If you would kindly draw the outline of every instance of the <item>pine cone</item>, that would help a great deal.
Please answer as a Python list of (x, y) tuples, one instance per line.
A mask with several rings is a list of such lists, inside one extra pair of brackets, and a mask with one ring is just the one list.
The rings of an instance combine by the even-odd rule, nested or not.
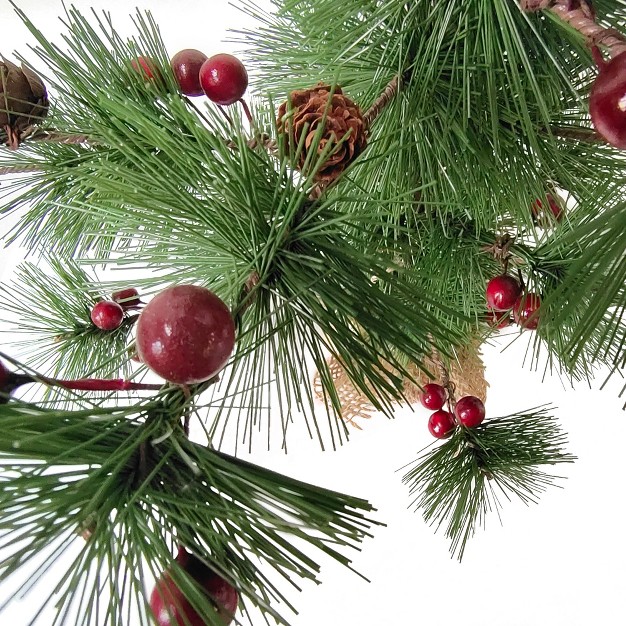
[[(300, 141), (303, 132), (307, 133), (303, 148), (298, 160), (298, 167), (301, 171), (306, 161), (309, 149), (314, 141), (320, 125), (324, 122), (324, 129), (317, 150), (321, 154), (327, 147), (329, 143), (336, 144), (325, 163), (315, 174), (315, 181), (327, 184), (336, 179), (364, 150), (367, 142), (365, 125), (362, 113), (358, 105), (344, 95), (340, 87), (336, 87), (329, 105), (331, 87), (321, 82), (313, 88), (293, 91), (290, 95), (289, 100), (281, 105), (278, 112), (278, 130), (286, 135), (288, 147), (295, 150)], [(293, 145), (290, 144), (293, 132)]]
[(21, 68), (3, 57), (0, 63), (0, 141), (13, 149), (17, 149), (24, 134), (30, 127), (46, 117), (49, 105), (45, 86), (39, 77), (29, 68), (22, 64)]

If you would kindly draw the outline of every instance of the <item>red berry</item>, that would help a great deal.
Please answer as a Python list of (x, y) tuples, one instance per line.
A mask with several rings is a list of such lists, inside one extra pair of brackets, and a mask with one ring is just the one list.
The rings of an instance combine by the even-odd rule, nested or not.
[(425, 408), (436, 411), (442, 408), (445, 402), (447, 396), (445, 388), (438, 384), (430, 383), (425, 385), (420, 396), (420, 402)]
[[(207, 626), (207, 622), (200, 616), (173, 580), (170, 571), (165, 571), (156, 583), (150, 597), (150, 607), (158, 626)], [(205, 565), (202, 561), (182, 548), (176, 558), (180, 567), (184, 569), (202, 588), (205, 592), (213, 610), (218, 612), (220, 620), (225, 626), (233, 621), (238, 602), (238, 593), (235, 588)]]
[(203, 96), (204, 92), (201, 84), (199, 75), (201, 67), (208, 57), (203, 53), (195, 49), (184, 49), (175, 54), (171, 61), (171, 66), (182, 93), (188, 96)]
[(206, 95), (214, 102), (221, 105), (230, 105), (240, 100), (248, 87), (248, 77), (246, 69), (239, 59), (231, 55), (222, 53), (213, 56), (205, 61), (201, 67), (199, 75), (200, 84)]
[(501, 312), (491, 311), (487, 313), (487, 323), (491, 326), (500, 329), (504, 328), (509, 326), (512, 320), (509, 312)]
[[(563, 207), (557, 199), (552, 194), (548, 193), (547, 198), (552, 218), (558, 222), (562, 221), (565, 213)], [(542, 225), (549, 225), (549, 218), (544, 211), (543, 203), (540, 199), (536, 199), (531, 208), (533, 217)], [(548, 224), (544, 223), (548, 221)]]
[(10, 372), (0, 360), (0, 391), (4, 385), (8, 382), (10, 374)]
[(511, 276), (505, 275), (501, 275), (491, 279), (487, 285), (486, 292), (486, 296), (488, 308), (500, 311), (505, 311), (511, 309), (514, 305), (521, 291), (521, 287), (518, 281)]
[(140, 357), (146, 365), (164, 379), (174, 383), (183, 384), (199, 383), (208, 380), (224, 367), (234, 348), (235, 336), (235, 325), (229, 310), (222, 300), (206, 288), (192, 285), (178, 285), (166, 289), (153, 298), (143, 310), (137, 323), (136, 338), (136, 347)]
[(141, 56), (131, 61), (132, 68), (146, 79), (151, 80), (161, 80), (162, 78), (161, 73), (156, 62), (149, 57)]
[(626, 52), (622, 52), (608, 62), (603, 63), (600, 67), (600, 71), (593, 84), (590, 95), (589, 108), (593, 125), (600, 135), (609, 143), (619, 148), (626, 148)]
[(456, 425), (453, 415), (449, 412), (444, 410), (438, 410), (431, 415), (428, 422), (428, 429), (433, 436), (437, 438), (446, 438), (450, 436), (454, 430)]
[(459, 421), (466, 427), (473, 428), (481, 424), (485, 417), (485, 408), (483, 402), (478, 398), (474, 396), (463, 396), (456, 404), (455, 409), (455, 413)]
[(533, 330), (537, 328), (539, 323), (539, 312), (541, 301), (539, 295), (532, 293), (528, 293), (519, 297), (515, 303), (513, 312), (516, 323), (526, 329)]
[(117, 302), (105, 300), (97, 303), (93, 308), (90, 315), (91, 319), (95, 326), (101, 329), (101, 330), (110, 331), (117, 329), (122, 323), (124, 316), (124, 310)]
[(141, 303), (137, 289), (133, 288), (125, 288), (112, 294), (112, 300), (118, 303), (125, 310), (126, 310), (138, 307)]

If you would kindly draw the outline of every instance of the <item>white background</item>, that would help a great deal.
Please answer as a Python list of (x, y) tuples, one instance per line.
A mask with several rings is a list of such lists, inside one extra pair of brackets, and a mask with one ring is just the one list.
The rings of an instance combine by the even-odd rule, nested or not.
[[(376, 416), (353, 434), (349, 444), (337, 452), (321, 452), (316, 444), (302, 437), (290, 440), (290, 453), (254, 451), (251, 460), (308, 481), (365, 497), (378, 507), (377, 518), (388, 523), (354, 555), (354, 567), (373, 581), (368, 584), (340, 566), (323, 561), (322, 586), (305, 585), (302, 593), (293, 592), (290, 597), (301, 613), (291, 619), (292, 626), (389, 626), (393, 625), (470, 626), (616, 626), (626, 624), (626, 544), (623, 511), (626, 418), (618, 398), (618, 380), (604, 392), (588, 389), (566, 390), (556, 378), (542, 383), (541, 374), (522, 368), (527, 336), (502, 353), (512, 336), (485, 351), (489, 385), (488, 416), (504, 415), (548, 402), (554, 403), (570, 438), (570, 450), (580, 458), (575, 465), (557, 468), (558, 473), (567, 476), (562, 489), (550, 489), (536, 506), (526, 507), (515, 502), (504, 506), (502, 527), (495, 516), (489, 519), (487, 532), (480, 531), (469, 547), (462, 565), (449, 557), (446, 540), (426, 527), (420, 515), (408, 510), (409, 497), (396, 468), (414, 459), (418, 451), (430, 442), (426, 410), (399, 412), (395, 421)], [(224, 0), (139, 1), (139, 7), (152, 9), (171, 55), (182, 48), (198, 48), (209, 54), (233, 49), (223, 42), (227, 28), (239, 28), (250, 23)], [(16, 48), (25, 53), (29, 36), (5, 0), (0, 0), (0, 47), (6, 57)], [(18, 0), (18, 4), (50, 36), (56, 39), (62, 7), (60, 1)], [(121, 31), (129, 32), (127, 16), (134, 6), (117, 0), (76, 3), (81, 8), (93, 7), (111, 11)], [(32, 598), (12, 603), (0, 622), (7, 626), (26, 626)], [(6, 282), (20, 251), (0, 251), (0, 279)]]

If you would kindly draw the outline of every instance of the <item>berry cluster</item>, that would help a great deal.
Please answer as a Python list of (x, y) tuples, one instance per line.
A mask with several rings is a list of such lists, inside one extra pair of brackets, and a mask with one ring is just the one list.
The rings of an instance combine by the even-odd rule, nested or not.
[(110, 300), (102, 300), (95, 304), (90, 313), (91, 320), (96, 327), (105, 331), (112, 331), (120, 327), (124, 318), (125, 311), (139, 307), (141, 303), (138, 292), (135, 288), (127, 288), (113, 293)]
[(420, 396), (421, 404), (426, 408), (434, 411), (431, 415), (428, 422), (428, 429), (435, 438), (448, 438), (459, 424), (468, 428), (474, 428), (480, 425), (485, 417), (485, 408), (483, 402), (475, 396), (463, 396), (456, 404), (453, 413), (443, 408), (448, 399), (446, 388), (433, 382), (425, 385)]
[(502, 274), (491, 279), (487, 284), (486, 293), (487, 306), (489, 310), (488, 321), (492, 325), (502, 329), (511, 323), (511, 310), (515, 322), (524, 329), (535, 330), (539, 325), (539, 311), (541, 304), (540, 296), (532, 292), (525, 292), (519, 281), (510, 275)]

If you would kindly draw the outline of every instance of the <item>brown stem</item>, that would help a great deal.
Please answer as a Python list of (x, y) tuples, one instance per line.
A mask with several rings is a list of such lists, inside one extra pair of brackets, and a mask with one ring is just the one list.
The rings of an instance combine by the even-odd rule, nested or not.
[(0, 166), (0, 175), (14, 174), (18, 174), (34, 172), (39, 172), (43, 170), (40, 166), (33, 164), (24, 164), (26, 165), (4, 166)]
[(44, 378), (40, 378), (35, 382), (41, 382), (47, 385), (60, 387), (71, 390), (92, 391), (124, 391), (147, 390), (161, 390), (164, 385), (156, 384), (138, 383), (121, 379), (99, 379), (95, 378), (89, 379), (63, 380)]
[(388, 84), (382, 93), (363, 115), (364, 123), (366, 129), (369, 129), (378, 116), (397, 94), (399, 90), (400, 80), (399, 75), (396, 75)]
[(254, 119), (247, 103), (242, 97), (239, 101), (243, 109), (245, 115), (249, 123), (251, 128), (255, 127)]

